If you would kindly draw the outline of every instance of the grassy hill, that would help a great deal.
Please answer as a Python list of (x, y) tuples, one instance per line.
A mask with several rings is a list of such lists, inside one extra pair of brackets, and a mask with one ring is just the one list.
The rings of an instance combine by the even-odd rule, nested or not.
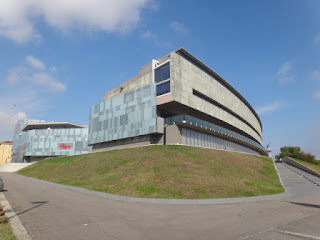
[(125, 149), (48, 159), (37, 163), (19, 171), (19, 174), (63, 184), (77, 186), (93, 190), (126, 196), (154, 198), (177, 198), (192, 199), (237, 197), (273, 194), (284, 192), (279, 180), (273, 164), (270, 158), (226, 151), (185, 146), (151, 146)]
[(292, 158), (293, 159), (298, 162), (315, 171), (319, 173), (320, 173), (320, 165), (314, 164), (316, 163), (311, 163), (303, 161), (298, 159)]

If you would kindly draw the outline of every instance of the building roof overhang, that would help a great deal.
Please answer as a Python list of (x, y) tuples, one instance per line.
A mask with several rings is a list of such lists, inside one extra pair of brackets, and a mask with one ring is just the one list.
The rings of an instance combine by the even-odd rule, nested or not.
[(88, 126), (75, 124), (76, 123), (64, 122), (45, 122), (43, 123), (29, 123), (20, 131), (25, 131), (37, 129), (49, 129), (47, 128), (54, 129), (59, 129), (76, 128), (88, 128)]

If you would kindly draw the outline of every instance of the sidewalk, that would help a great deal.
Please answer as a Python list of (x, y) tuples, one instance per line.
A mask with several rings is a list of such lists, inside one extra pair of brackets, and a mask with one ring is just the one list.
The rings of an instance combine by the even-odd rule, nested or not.
[(8, 218), (10, 222), (13, 232), (18, 239), (19, 240), (32, 240), (31, 238), (22, 224), (19, 218), (15, 213), (11, 206), (7, 200), (3, 192), (0, 192), (0, 201), (5, 211), (5, 214)]

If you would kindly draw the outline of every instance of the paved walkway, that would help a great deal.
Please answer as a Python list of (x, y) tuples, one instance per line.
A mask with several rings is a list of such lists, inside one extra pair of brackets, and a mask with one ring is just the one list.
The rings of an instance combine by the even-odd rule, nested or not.
[(319, 212), (320, 206), (320, 194), (319, 179), (314, 179), (308, 174), (302, 175), (295, 169), (283, 164), (277, 164), (281, 177), (289, 195), (280, 199), (256, 202), (248, 202), (228, 204), (217, 204), (195, 205), (181, 204), (177, 205), (169, 204), (156, 204), (125, 202), (113, 200), (83, 192), (76, 191), (22, 177), (14, 174), (0, 172), (0, 176), (4, 179), (6, 191), (5, 195), (33, 240), (42, 239), (158, 239), (271, 239), (320, 239), (320, 229), (318, 225), (320, 218)]

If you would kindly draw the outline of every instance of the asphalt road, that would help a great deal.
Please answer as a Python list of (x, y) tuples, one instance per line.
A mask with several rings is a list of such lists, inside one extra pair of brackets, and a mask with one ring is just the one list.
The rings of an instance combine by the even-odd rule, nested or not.
[(281, 239), (320, 239), (320, 230), (319, 226), (320, 218), (320, 180), (308, 174), (303, 175), (296, 168), (289, 169), (285, 164), (277, 164), (282, 179), (290, 196), (283, 199), (250, 203), (245, 203), (210, 205), (176, 205), (121, 202), (58, 187), (28, 179), (15, 174), (5, 173), (0, 173), (5, 183), (6, 197), (33, 240), (54, 239), (60, 240), (77, 239), (202, 239), (215, 239), (219, 240), (230, 239)]

